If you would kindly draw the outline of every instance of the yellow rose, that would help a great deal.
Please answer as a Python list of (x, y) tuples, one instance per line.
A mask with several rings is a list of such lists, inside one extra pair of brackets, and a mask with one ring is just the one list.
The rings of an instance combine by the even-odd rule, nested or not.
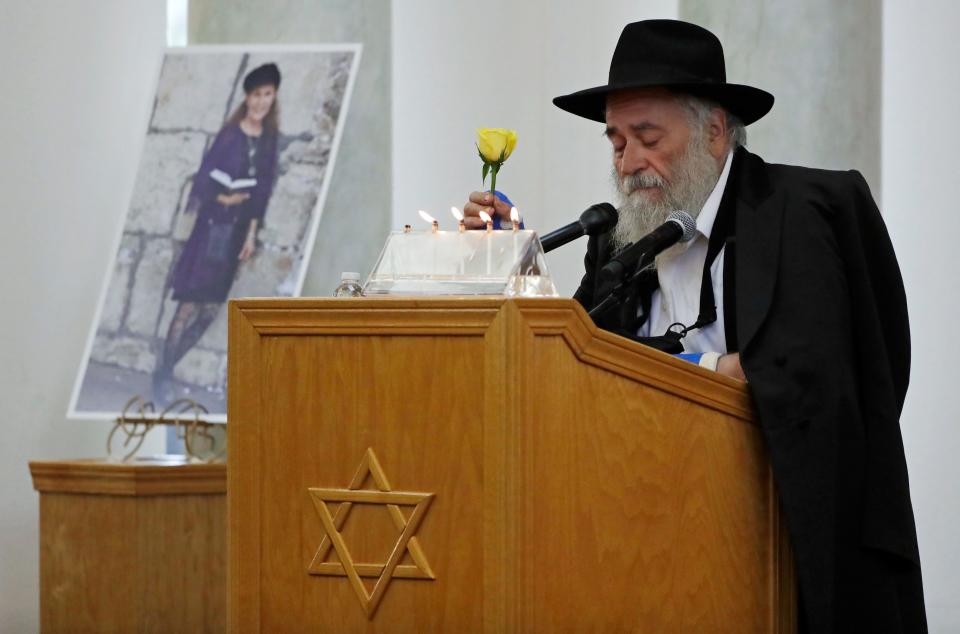
[(511, 154), (517, 142), (517, 136), (515, 131), (501, 128), (482, 128), (477, 130), (477, 146), (484, 160), (491, 163), (500, 163), (506, 160)]

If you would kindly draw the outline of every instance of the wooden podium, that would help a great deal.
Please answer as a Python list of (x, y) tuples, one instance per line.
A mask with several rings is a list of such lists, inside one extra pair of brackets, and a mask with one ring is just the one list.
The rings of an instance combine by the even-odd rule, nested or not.
[(231, 632), (793, 632), (795, 620), (793, 570), (765, 451), (745, 385), (597, 329), (575, 301), (555, 299), (452, 298), (448, 299), (239, 300), (231, 302), (229, 319), (228, 626)]
[(30, 461), (34, 486), (40, 493), (40, 627), (43, 634), (84, 632), (119, 633), (221, 632), (225, 630), (226, 469), (224, 464), (116, 463), (99, 460)]

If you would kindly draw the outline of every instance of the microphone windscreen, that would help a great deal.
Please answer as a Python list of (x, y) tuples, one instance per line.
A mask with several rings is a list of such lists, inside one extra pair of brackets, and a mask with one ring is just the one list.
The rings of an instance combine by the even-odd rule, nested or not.
[(681, 226), (683, 233), (678, 242), (686, 242), (692, 239), (696, 234), (697, 227), (694, 218), (688, 213), (681, 210), (670, 212), (666, 220), (674, 222)]
[(581, 214), (579, 221), (584, 230), (584, 234), (589, 235), (595, 235), (609, 231), (617, 224), (618, 218), (618, 211), (609, 203), (604, 202), (593, 205)]

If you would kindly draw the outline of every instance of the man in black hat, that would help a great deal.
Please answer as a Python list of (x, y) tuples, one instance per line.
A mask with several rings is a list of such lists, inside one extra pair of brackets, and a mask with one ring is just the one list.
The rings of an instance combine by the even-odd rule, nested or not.
[[(563, 110), (603, 123), (613, 147), (613, 169), (620, 199), (618, 224), (611, 232), (590, 238), (585, 259), (586, 273), (575, 296), (589, 311), (612, 290), (598, 273), (615, 252), (661, 224), (672, 210), (684, 209), (696, 217), (697, 236), (659, 255), (655, 269), (636, 281), (623, 306), (597, 319), (600, 327), (662, 345), (666, 331), (679, 332), (684, 352), (696, 354), (701, 364), (748, 381), (765, 437), (793, 547), (799, 583), (801, 632), (926, 632), (918, 549), (899, 422), (909, 376), (910, 344), (903, 282), (886, 229), (863, 177), (857, 171), (835, 172), (769, 164), (745, 149), (745, 127), (765, 115), (773, 105), (773, 96), (757, 88), (727, 83), (721, 44), (711, 32), (683, 21), (653, 20), (627, 25), (616, 47), (607, 84), (554, 99)], [(487, 193), (474, 192), (465, 208), (468, 226), (477, 226), (480, 209), (506, 217), (510, 208)]]

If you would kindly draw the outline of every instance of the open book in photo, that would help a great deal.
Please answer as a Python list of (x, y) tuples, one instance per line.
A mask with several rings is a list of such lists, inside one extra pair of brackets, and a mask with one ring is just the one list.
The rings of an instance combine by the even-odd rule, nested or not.
[(225, 172), (219, 169), (213, 169), (210, 173), (211, 178), (225, 187), (229, 190), (234, 191), (254, 187), (257, 183), (256, 178), (241, 178), (233, 179)]

